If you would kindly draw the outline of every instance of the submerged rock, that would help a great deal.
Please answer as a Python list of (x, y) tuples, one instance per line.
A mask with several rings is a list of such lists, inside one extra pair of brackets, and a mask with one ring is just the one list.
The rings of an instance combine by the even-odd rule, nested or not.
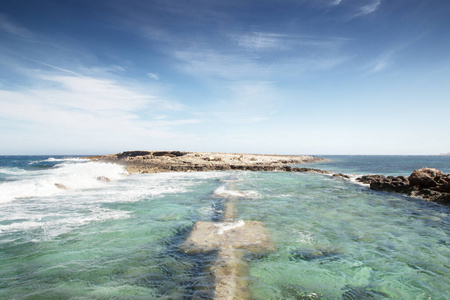
[(322, 299), (323, 297), (321, 294), (313, 292), (309, 292), (304, 288), (298, 284), (284, 284), (280, 286), (281, 292), (283, 299), (290, 299), (307, 300), (318, 299)]
[(291, 253), (291, 260), (299, 260), (297, 259), (309, 261), (313, 260), (339, 256), (343, 254), (344, 253), (340, 250), (336, 248), (325, 248), (321, 249), (307, 250), (302, 249), (293, 251)]
[(368, 287), (358, 287), (354, 286), (346, 285), (342, 290), (346, 291), (342, 294), (342, 299), (347, 300), (373, 299), (385, 299), (385, 298), (389, 299), (391, 297), (385, 293), (378, 291), (373, 290)]

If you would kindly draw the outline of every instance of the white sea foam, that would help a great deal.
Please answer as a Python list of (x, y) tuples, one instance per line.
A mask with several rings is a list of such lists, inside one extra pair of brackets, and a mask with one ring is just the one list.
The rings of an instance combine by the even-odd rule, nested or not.
[[(112, 181), (124, 178), (126, 172), (123, 167), (115, 164), (91, 162), (85, 163), (72, 163), (68, 164), (64, 163), (57, 165), (60, 167), (40, 171), (39, 176), (27, 177), (21, 180), (10, 182), (4, 182), (0, 184), (0, 203), (5, 203), (10, 202), (16, 199), (40, 197), (46, 197), (84, 189), (97, 188), (103, 186), (108, 183), (97, 179), (100, 177), (108, 178)], [(58, 185), (67, 187), (67, 190), (58, 188)]]
[(241, 191), (228, 189), (226, 185), (221, 185), (214, 191), (213, 196), (219, 198), (228, 198), (233, 197), (240, 198), (253, 199), (259, 197), (259, 194), (255, 191)]
[(214, 224), (216, 225), (214, 226), (219, 228), (217, 232), (217, 233), (221, 235), (225, 232), (233, 229), (241, 227), (245, 225), (245, 222), (242, 220), (238, 220), (240, 221), (229, 223), (222, 223)]
[[(63, 162), (55, 168), (29, 172), (37, 175), (29, 176), (24, 176), (21, 180), (13, 182), (5, 182), (0, 184), (0, 203), (2, 203), (0, 214), (0, 233), (4, 239), (14, 238), (14, 232), (28, 232), (27, 237), (39, 240), (46, 240), (93, 222), (100, 222), (105, 220), (129, 218), (131, 213), (119, 209), (105, 208), (104, 203), (151, 201), (155, 198), (175, 193), (184, 193), (204, 179), (224, 178), (224, 174), (219, 172), (197, 173), (173, 173), (143, 174), (127, 176), (123, 167), (115, 164), (92, 162)], [(68, 187), (68, 189), (57, 189), (55, 182)], [(98, 180), (100, 176), (108, 177), (109, 182)]]
[(362, 176), (360, 175), (351, 174), (350, 176), (351, 176), (349, 180), (350, 182), (361, 186), (368, 187), (371, 185), (369, 184), (368, 184), (355, 180), (360, 177)]
[[(0, 234), (22, 231), (37, 230), (41, 231), (38, 239), (34, 238), (34, 241), (47, 240), (68, 232), (77, 227), (85, 225), (92, 222), (127, 218), (131, 215), (126, 211), (114, 210), (98, 207), (91, 207), (88, 209), (89, 213), (49, 213), (35, 214), (30, 217), (29, 215), (23, 217), (29, 218), (22, 221), (16, 222), (6, 225), (0, 225)], [(14, 217), (17, 218), (18, 214)]]

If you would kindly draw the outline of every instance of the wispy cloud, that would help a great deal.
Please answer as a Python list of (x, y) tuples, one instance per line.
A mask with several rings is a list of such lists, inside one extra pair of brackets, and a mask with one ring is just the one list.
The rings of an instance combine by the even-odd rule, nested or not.
[(237, 53), (224, 53), (219, 51), (200, 49), (192, 51), (176, 51), (172, 54), (176, 57), (178, 67), (183, 71), (192, 75), (202, 76), (206, 75), (211, 76), (216, 76), (231, 79), (236, 79), (245, 78), (249, 76), (254, 76), (259, 77), (267, 75), (271, 71), (269, 67), (255, 61), (252, 57)]
[(369, 73), (376, 73), (384, 71), (390, 67), (391, 65), (391, 60), (390, 55), (385, 55), (383, 56), (382, 56), (370, 64), (369, 63), (368, 69), (367, 67)]
[(238, 46), (249, 49), (256, 50), (278, 49), (283, 47), (283, 41), (287, 35), (283, 34), (263, 32), (253, 32), (246, 34), (234, 34), (230, 35), (232, 40), (235, 41)]
[(381, 3), (381, 0), (371, 0), (371, 2), (367, 4), (362, 6), (358, 9), (356, 14), (352, 17), (355, 17), (367, 15), (372, 13), (376, 11), (379, 7)]
[(369, 74), (371, 74), (385, 71), (392, 68), (396, 65), (396, 61), (401, 57), (401, 53), (408, 51), (408, 48), (416, 43), (422, 39), (426, 35), (422, 34), (411, 39), (402, 41), (392, 46), (387, 49), (377, 57), (367, 64), (365, 68)]
[(5, 15), (0, 13), (0, 30), (4, 31), (12, 35), (17, 36), (23, 38), (32, 38), (34, 37), (33, 33), (24, 27), (14, 22), (9, 18)]
[(115, 134), (165, 139), (177, 137), (176, 132), (171, 130), (175, 126), (193, 124), (201, 121), (193, 119), (151, 119), (151, 114), (169, 113), (180, 104), (162, 100), (155, 96), (150, 96), (132, 87), (120, 84), (115, 81), (109, 79), (78, 76), (65, 72), (42, 75), (33, 87), (29, 87), (18, 91), (0, 90), (0, 102), (2, 106), (0, 113), (0, 119), (7, 120), (11, 123), (31, 131), (38, 126), (46, 126), (55, 130), (66, 130), (68, 135), (72, 132)]
[(252, 33), (237, 34), (235, 33), (230, 35), (232, 41), (235, 42), (238, 46), (246, 49), (262, 51), (268, 51), (273, 50), (283, 52), (295, 51), (300, 53), (306, 49), (313, 49), (321, 51), (335, 51), (348, 41), (348, 39), (340, 37), (313, 36), (267, 32), (250, 32)]
[[(348, 40), (344, 38), (334, 37), (312, 37), (273, 33), (253, 32), (245, 34), (233, 34), (229, 36), (234, 45), (225, 44), (222, 48), (212, 47), (192, 47), (188, 50), (166, 51), (173, 56), (175, 65), (184, 72), (196, 76), (213, 76), (233, 80), (273, 80), (272, 76), (280, 76), (280, 70), (292, 68), (303, 72), (323, 70), (331, 68), (342, 62), (342, 55), (338, 53)], [(301, 62), (301, 69), (295, 64)], [(272, 55), (272, 50), (277, 55)]]
[(336, 6), (338, 5), (341, 4), (342, 0), (335, 0), (329, 5)]

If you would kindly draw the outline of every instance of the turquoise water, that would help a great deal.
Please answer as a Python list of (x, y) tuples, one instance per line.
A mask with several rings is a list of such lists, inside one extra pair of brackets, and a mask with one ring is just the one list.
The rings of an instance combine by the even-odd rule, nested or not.
[(385, 299), (448, 299), (450, 262), (449, 217), (447, 208), (400, 196), (372, 192), (366, 188), (318, 175), (261, 173), (257, 174), (247, 173), (238, 185), (240, 190), (256, 190), (260, 196), (250, 201), (243, 200), (239, 202), (240, 219), (260, 220), (267, 226), (275, 243), (277, 250), (269, 255), (252, 261), (251, 274), (253, 278), (252, 289), (256, 299), (295, 299), (296, 295), (320, 295), (326, 299)]
[[(196, 221), (220, 221), (225, 197), (237, 196), (237, 219), (262, 221), (274, 242), (275, 251), (262, 255), (246, 257), (250, 266), (250, 289), (255, 299), (448, 299), (450, 262), (449, 207), (397, 195), (374, 192), (362, 186), (325, 176), (313, 174), (270, 172), (230, 172), (172, 173), (128, 176), (121, 166), (76, 160), (29, 157), (20, 159), (20, 163), (4, 162), (0, 169), (4, 179), (0, 186), (0, 299), (211, 299), (214, 295), (214, 281), (208, 268), (216, 260), (215, 253), (188, 256), (180, 247)], [(107, 176), (111, 182), (98, 181), (98, 176)], [(53, 183), (65, 184), (67, 190), (58, 189)], [(30, 163), (44, 166), (30, 169)], [(223, 183), (233, 179), (234, 185)]]

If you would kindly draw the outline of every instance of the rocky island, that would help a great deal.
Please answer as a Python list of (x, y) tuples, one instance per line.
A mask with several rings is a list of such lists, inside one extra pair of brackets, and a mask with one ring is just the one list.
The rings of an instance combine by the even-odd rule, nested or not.
[(316, 162), (325, 160), (325, 159), (312, 156), (280, 155), (248, 154), (226, 153), (196, 152), (166, 151), (129, 151), (121, 153), (101, 156), (88, 157), (92, 160), (97, 160), (116, 163), (124, 165), (129, 173), (148, 173), (171, 172), (213, 171), (241, 170), (258, 171), (297, 171), (294, 169), (302, 169), (303, 171), (320, 172), (320, 170), (305, 168), (292, 168), (291, 166), (297, 164)]

